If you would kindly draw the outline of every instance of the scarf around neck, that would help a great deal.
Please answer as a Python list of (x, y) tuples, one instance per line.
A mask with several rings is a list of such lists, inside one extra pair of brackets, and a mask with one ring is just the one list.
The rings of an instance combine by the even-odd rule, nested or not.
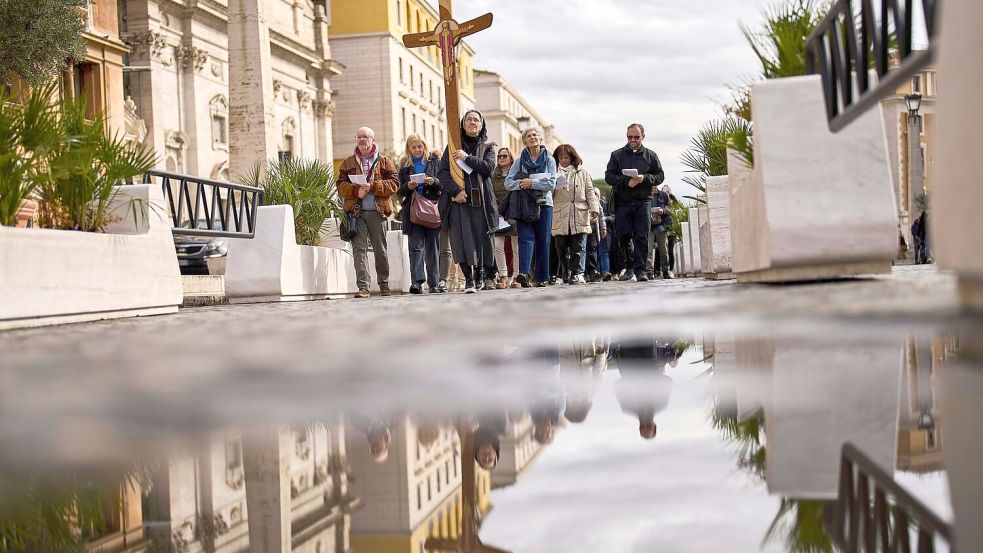
[(363, 156), (360, 150), (356, 145), (355, 150), (355, 154), (356, 158), (359, 162), (362, 172), (366, 176), (371, 179), (371, 175), (369, 173), (371, 166), (378, 156), (378, 145), (374, 143), (372, 148), (366, 157)]
[(548, 155), (546, 148), (541, 144), (539, 154), (536, 161), (533, 161), (529, 153), (528, 149), (524, 148), (520, 156), (520, 169), (529, 175), (548, 172), (548, 165), (547, 161)]

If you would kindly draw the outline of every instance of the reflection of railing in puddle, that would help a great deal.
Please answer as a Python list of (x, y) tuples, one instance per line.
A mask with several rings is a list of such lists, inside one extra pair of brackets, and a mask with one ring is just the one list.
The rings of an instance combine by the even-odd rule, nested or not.
[(941, 540), (950, 545), (953, 529), (930, 509), (896, 483), (893, 478), (856, 447), (849, 443), (843, 446), (838, 500), (834, 503), (828, 504), (825, 510), (826, 528), (832, 540), (844, 553), (905, 552), (913, 551), (911, 544), (913, 530), (917, 533), (917, 553), (934, 553), (936, 544)]

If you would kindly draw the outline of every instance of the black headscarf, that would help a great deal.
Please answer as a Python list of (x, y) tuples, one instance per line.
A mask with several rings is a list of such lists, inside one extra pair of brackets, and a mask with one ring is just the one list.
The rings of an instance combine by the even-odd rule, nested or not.
[[(477, 151), (478, 145), (487, 141), (487, 130), (486, 123), (483, 116), (478, 110), (470, 109), (464, 115), (461, 120), (460, 127), (462, 143), (462, 149), (470, 155), (476, 155)], [(470, 112), (478, 115), (481, 120), (481, 129), (476, 137), (469, 136), (465, 130), (464, 125), (464, 120)]]

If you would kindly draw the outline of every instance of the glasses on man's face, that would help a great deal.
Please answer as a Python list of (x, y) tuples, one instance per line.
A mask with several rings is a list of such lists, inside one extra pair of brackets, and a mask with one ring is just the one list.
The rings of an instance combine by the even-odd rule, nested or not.
[(374, 136), (368, 135), (356, 135), (356, 138), (360, 140), (366, 139), (367, 140), (375, 139), (374, 138)]
[(627, 138), (630, 140), (639, 140), (643, 137), (640, 135), (627, 135)]

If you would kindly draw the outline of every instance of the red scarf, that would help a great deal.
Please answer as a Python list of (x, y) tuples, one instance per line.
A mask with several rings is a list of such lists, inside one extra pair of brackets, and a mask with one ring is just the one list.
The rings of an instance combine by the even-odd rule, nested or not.
[(378, 144), (373, 144), (372, 148), (366, 157), (363, 157), (361, 152), (357, 145), (355, 148), (355, 155), (361, 166), (362, 174), (367, 176), (367, 178), (372, 178), (369, 174), (373, 160), (376, 158), (378, 148)]

